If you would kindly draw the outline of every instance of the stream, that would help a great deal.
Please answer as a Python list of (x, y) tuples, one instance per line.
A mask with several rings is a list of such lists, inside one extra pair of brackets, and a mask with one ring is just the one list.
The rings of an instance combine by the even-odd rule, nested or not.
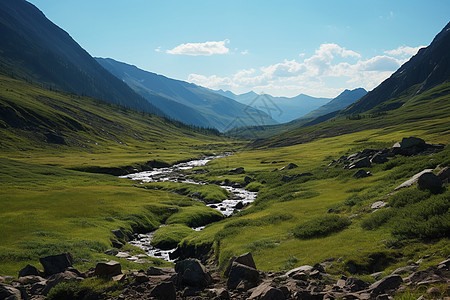
[[(139, 183), (160, 182), (170, 181), (175, 182), (197, 184), (208, 184), (210, 183), (197, 181), (187, 178), (183, 171), (202, 166), (214, 159), (226, 157), (231, 154), (223, 154), (225, 155), (208, 156), (204, 158), (181, 163), (165, 168), (155, 168), (151, 171), (147, 171), (130, 174), (119, 177), (138, 181)], [(243, 188), (222, 185), (220, 186), (230, 192), (231, 197), (219, 203), (209, 204), (206, 205), (221, 212), (224, 216), (228, 217), (239, 211), (236, 207), (245, 207), (256, 199), (257, 193), (248, 191)], [(146, 234), (140, 234), (136, 235), (134, 240), (128, 242), (144, 250), (148, 256), (160, 258), (170, 262), (175, 261), (169, 257), (176, 249), (164, 250), (152, 246), (151, 242), (156, 231), (153, 231)], [(205, 226), (192, 228), (194, 230), (199, 231), (205, 228)]]

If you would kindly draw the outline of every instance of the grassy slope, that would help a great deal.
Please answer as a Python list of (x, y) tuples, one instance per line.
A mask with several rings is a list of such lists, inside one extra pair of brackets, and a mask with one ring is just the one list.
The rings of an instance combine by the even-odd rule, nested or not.
[[(26, 83), (0, 76), (0, 108), (11, 107), (18, 117), (14, 120), (0, 121), (0, 209), (0, 275), (17, 275), (17, 271), (28, 263), (36, 265), (39, 257), (64, 251), (74, 252), (76, 266), (82, 269), (90, 268), (96, 261), (113, 258), (101, 253), (111, 247), (110, 240), (113, 236), (110, 230), (122, 227), (130, 231), (132, 227), (147, 231), (155, 229), (168, 218), (172, 217), (174, 223), (202, 222), (193, 216), (197, 210), (201, 216), (210, 217), (216, 215), (216, 211), (186, 197), (167, 192), (134, 188), (131, 181), (109, 175), (85, 173), (72, 170), (73, 168), (137, 166), (150, 160), (158, 160), (171, 163), (196, 157), (213, 152), (220, 152), (235, 147), (234, 142), (221, 137), (178, 126), (161, 118), (113, 106), (94, 99), (44, 90)], [(65, 138), (67, 145), (45, 143), (44, 133), (52, 131)], [(122, 260), (125, 268), (144, 268)], [(160, 264), (160, 260), (154, 259), (155, 263)], [(15, 115), (9, 110), (8, 116)], [(83, 258), (93, 263), (83, 262)]]
[[(362, 229), (362, 222), (371, 216), (370, 204), (379, 200), (391, 201), (386, 195), (401, 183), (425, 168), (448, 165), (450, 154), (450, 126), (450, 103), (448, 93), (450, 85), (443, 85), (408, 102), (401, 108), (378, 118), (334, 121), (343, 129), (347, 126), (358, 132), (339, 135), (334, 131), (332, 124), (322, 125), (322, 134), (330, 137), (320, 138), (312, 131), (311, 136), (303, 137), (300, 132), (293, 132), (267, 143), (268, 147), (243, 152), (211, 162), (208, 166), (210, 173), (197, 177), (204, 180), (222, 180), (228, 178), (240, 181), (225, 174), (231, 168), (241, 166), (247, 171), (243, 176), (255, 177), (259, 182), (264, 182), (255, 205), (240, 215), (209, 226), (204, 231), (192, 233), (182, 244), (214, 243), (216, 256), (221, 266), (225, 266), (230, 256), (252, 251), (258, 267), (265, 270), (276, 270), (306, 264), (313, 264), (332, 258), (343, 258), (342, 263), (337, 264), (340, 271), (347, 270), (344, 263), (352, 260), (363, 264), (370, 264), (369, 253), (381, 252), (395, 258), (386, 272), (410, 260), (416, 260), (425, 254), (431, 254), (431, 258), (423, 264), (422, 268), (450, 255), (449, 239), (445, 238), (436, 240), (404, 239), (394, 235), (396, 221), (401, 223), (402, 215), (409, 212), (399, 210), (399, 216), (374, 230)], [(375, 165), (368, 169), (374, 176), (362, 179), (353, 178), (354, 170), (346, 170), (327, 166), (332, 159), (364, 149), (389, 147), (406, 136), (419, 136), (430, 142), (448, 144), (444, 151), (435, 155), (393, 159), (389, 164)], [(358, 215), (352, 218), (352, 224), (346, 229), (323, 238), (301, 239), (293, 237), (292, 229), (303, 223), (326, 215), (329, 208), (343, 216)], [(281, 182), (282, 175), (291, 175), (310, 171), (314, 175), (286, 183)], [(312, 139), (316, 140), (302, 144), (272, 148), (281, 141)], [(272, 172), (274, 168), (279, 168), (291, 162), (296, 163), (300, 168), (286, 171)], [(449, 190), (435, 197), (444, 197), (444, 206), (449, 207)], [(400, 249), (393, 249), (392, 245), (397, 245)], [(432, 196), (429, 201), (438, 201)], [(279, 161), (273, 165), (267, 162)]]

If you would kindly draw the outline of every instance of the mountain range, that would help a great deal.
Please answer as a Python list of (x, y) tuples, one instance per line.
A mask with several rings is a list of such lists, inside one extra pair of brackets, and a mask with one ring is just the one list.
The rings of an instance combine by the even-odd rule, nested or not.
[(132, 108), (147, 112), (164, 115), (160, 110), (136, 93), (123, 82), (104, 69), (66, 32), (47, 19), (44, 14), (33, 5), (23, 0), (0, 0), (0, 70), (2, 74), (41, 84), (47, 88), (56, 89), (76, 94), (99, 98), (114, 104)]
[(229, 91), (217, 90), (215, 92), (250, 106), (255, 107), (270, 113), (270, 116), (280, 123), (284, 123), (292, 121), (316, 109), (329, 102), (332, 99), (326, 98), (318, 98), (309, 96), (304, 94), (300, 94), (294, 97), (275, 97), (268, 94), (258, 94), (252, 91), (242, 94), (237, 95)]
[(227, 130), (238, 126), (261, 125), (277, 124), (268, 114), (263, 111), (250, 107), (232, 99), (191, 83), (173, 79), (137, 68), (136, 66), (131, 65), (108, 58), (96, 58), (97, 62), (114, 75), (129, 85), (132, 89), (145, 98), (151, 103), (161, 109), (164, 113), (170, 117), (188, 124), (215, 128), (221, 131)]

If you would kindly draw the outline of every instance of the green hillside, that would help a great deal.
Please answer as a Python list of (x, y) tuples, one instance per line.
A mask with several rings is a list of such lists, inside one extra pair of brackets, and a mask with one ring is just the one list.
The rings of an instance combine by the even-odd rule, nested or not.
[[(175, 216), (179, 206), (190, 207), (192, 213), (199, 209), (205, 217), (218, 212), (197, 201), (167, 192), (134, 188), (128, 179), (120, 179), (112, 175), (86, 173), (78, 170), (113, 173), (148, 168), (155, 165), (164, 165), (238, 147), (240, 144), (218, 135), (216, 131), (203, 130), (170, 121), (160, 117), (112, 105), (101, 100), (45, 90), (27, 83), (2, 76), (0, 80), (0, 175), (0, 241), (0, 274), (17, 275), (17, 271), (29, 263), (35, 263), (39, 257), (64, 251), (74, 252), (76, 264), (85, 270), (94, 264), (82, 260), (97, 261), (107, 257), (103, 252), (110, 247), (113, 236), (110, 230), (122, 227), (129, 231), (148, 231), (156, 228), (171, 215)], [(131, 263), (123, 259), (123, 266), (132, 267)], [(155, 263), (162, 264), (162, 260), (154, 259)]]

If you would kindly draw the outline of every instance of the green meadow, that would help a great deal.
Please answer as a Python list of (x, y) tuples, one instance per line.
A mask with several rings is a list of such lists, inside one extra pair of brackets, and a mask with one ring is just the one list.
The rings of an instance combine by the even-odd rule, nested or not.
[[(211, 255), (223, 271), (230, 257), (251, 251), (259, 269), (277, 271), (330, 260), (335, 261), (329, 273), (349, 273), (349, 265), (356, 265), (362, 276), (377, 271), (389, 272), (409, 261), (430, 255), (420, 267), (425, 268), (449, 256), (450, 208), (448, 187), (435, 193), (418, 191), (416, 185), (391, 195), (396, 186), (426, 168), (438, 169), (450, 164), (450, 119), (449, 84), (444, 84), (406, 103), (399, 109), (381, 114), (349, 119), (343, 118), (296, 130), (261, 141), (244, 141), (230, 138), (211, 131), (187, 127), (162, 118), (115, 107), (94, 99), (41, 89), (21, 81), (0, 77), (0, 108), (16, 117), (0, 124), (0, 241), (0, 274), (17, 276), (17, 272), (28, 263), (38, 265), (38, 257), (70, 250), (74, 254), (76, 267), (85, 270), (102, 260), (117, 259), (102, 253), (112, 247), (113, 235), (110, 230), (121, 228), (128, 232), (149, 232), (164, 224), (155, 234), (154, 243), (161, 245), (199, 248), (204, 245), (211, 246)], [(375, 164), (365, 169), (373, 175), (359, 180), (353, 177), (355, 171), (328, 165), (332, 160), (362, 150), (388, 147), (408, 136), (418, 136), (431, 143), (443, 143), (447, 146), (439, 153), (409, 157), (396, 156), (383, 164)], [(168, 164), (226, 151), (234, 151), (234, 155), (214, 160), (202, 168), (207, 172), (187, 172), (193, 179), (212, 183), (208, 185), (178, 183), (152, 183), (139, 185), (129, 180), (95, 172), (149, 168), (148, 162)], [(212, 203), (228, 198), (228, 192), (214, 184), (227, 180), (244, 184), (246, 175), (255, 180), (246, 188), (259, 192), (256, 202), (232, 217), (227, 218), (194, 198), (200, 198)], [(148, 258), (151, 262), (142, 266), (120, 259), (124, 269), (140, 269), (150, 265), (168, 265), (163, 260)], [(50, 131), (65, 139), (63, 144), (48, 143), (45, 135)], [(373, 212), (370, 204), (382, 200), (390, 206)], [(300, 173), (312, 173), (288, 182), (282, 181), (283, 176), (292, 176)], [(229, 174), (230, 169), (244, 166), (245, 174)], [(300, 167), (290, 170), (279, 170), (291, 162)], [(126, 244), (125, 250), (141, 253), (138, 249)], [(204, 225), (205, 229), (196, 232), (189, 228)]]

